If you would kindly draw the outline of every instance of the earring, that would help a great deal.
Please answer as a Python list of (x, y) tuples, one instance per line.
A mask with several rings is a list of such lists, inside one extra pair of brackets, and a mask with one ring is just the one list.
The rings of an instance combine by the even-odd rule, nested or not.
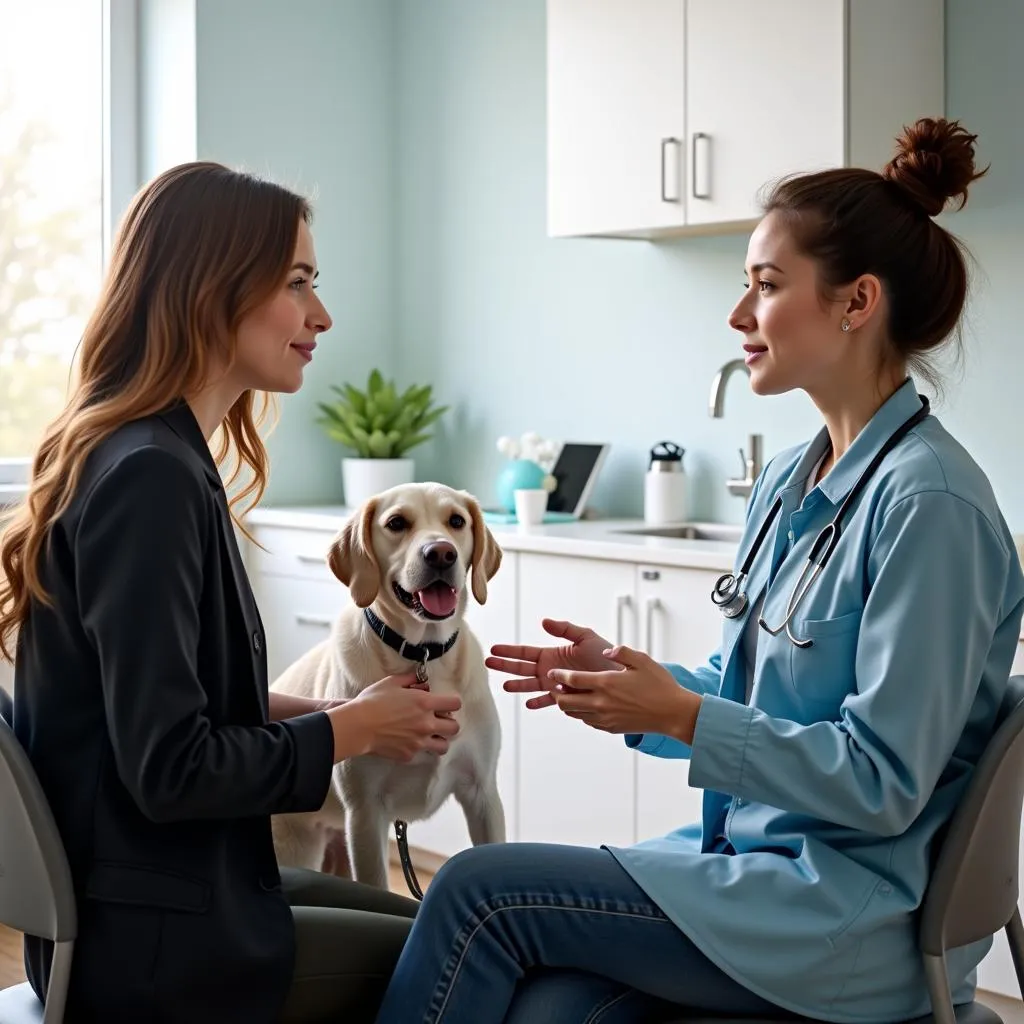
[(845, 318), (841, 322), (841, 330), (844, 332), (849, 332), (851, 328), (851, 324), (849, 320)]

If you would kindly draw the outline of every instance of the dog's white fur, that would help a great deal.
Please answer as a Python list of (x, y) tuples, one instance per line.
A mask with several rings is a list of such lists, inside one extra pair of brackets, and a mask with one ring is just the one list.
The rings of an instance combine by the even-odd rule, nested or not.
[[(387, 839), (390, 827), (397, 817), (411, 823), (431, 817), (452, 794), (463, 809), (472, 845), (505, 841), (505, 817), (495, 778), (501, 731), (480, 644), (464, 621), (467, 579), (478, 603), (486, 602), (488, 582), (500, 567), (501, 550), (485, 525), (477, 501), (469, 494), (433, 482), (396, 487), (372, 498), (350, 518), (331, 546), (326, 559), (336, 577), (348, 587), (353, 602), (340, 613), (328, 637), (285, 670), (270, 688), (275, 691), (320, 699), (351, 698), (383, 676), (412, 671), (415, 665), (383, 642), (371, 629), (362, 610), (368, 607), (411, 643), (444, 642), (457, 628), (459, 636), (450, 651), (427, 665), (430, 691), (458, 694), (463, 704), (454, 716), (461, 727), (444, 756), (422, 752), (406, 764), (373, 755), (350, 758), (336, 766), (326, 802), (320, 812), (273, 817), (275, 847), (281, 864), (322, 870), (329, 859), (330, 836), (342, 829), (352, 878), (384, 889), (388, 885)], [(414, 594), (431, 575), (423, 554), (426, 544), (448, 540), (458, 553), (448, 580), (459, 596), (452, 616), (437, 622), (408, 607), (395, 592), (394, 585)], [(415, 845), (415, 827), (410, 827), (409, 840)]]

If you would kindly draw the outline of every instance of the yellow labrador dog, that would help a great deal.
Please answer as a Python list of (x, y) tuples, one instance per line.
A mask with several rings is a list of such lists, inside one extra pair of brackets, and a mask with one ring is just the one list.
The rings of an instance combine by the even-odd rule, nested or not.
[(405, 764), (372, 755), (351, 758), (336, 766), (331, 789), (321, 812), (274, 817), (274, 832), (279, 864), (324, 870), (330, 835), (343, 831), (348, 862), (354, 879), (386, 889), (388, 882), (387, 837), (393, 820), (413, 822), (431, 817), (451, 795), (460, 803), (473, 845), (505, 841), (505, 817), (495, 778), (500, 742), (499, 721), (480, 644), (463, 620), (469, 586), (479, 604), (486, 602), (487, 585), (501, 564), (501, 550), (485, 524), (477, 501), (468, 494), (433, 482), (399, 486), (375, 496), (352, 516), (331, 546), (326, 559), (337, 578), (348, 587), (353, 602), (341, 612), (328, 637), (289, 667), (271, 686), (276, 691), (322, 699), (351, 698), (376, 680), (423, 665), (431, 691), (456, 694), (462, 699), (458, 732), (444, 756), (423, 752)]

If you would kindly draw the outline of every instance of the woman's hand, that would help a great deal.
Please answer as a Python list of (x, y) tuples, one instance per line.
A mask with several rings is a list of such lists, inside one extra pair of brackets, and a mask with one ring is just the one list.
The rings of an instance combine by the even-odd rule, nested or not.
[(433, 693), (417, 681), (414, 672), (386, 677), (370, 685), (355, 697), (327, 712), (335, 733), (335, 761), (363, 754), (373, 754), (406, 763), (423, 750), (442, 755), (447, 752), (450, 741), (459, 731), (458, 723), (450, 716), (461, 708), (461, 699), (455, 695)]
[(691, 743), (702, 698), (680, 685), (668, 670), (645, 654), (626, 647), (618, 647), (603, 652), (603, 656), (616, 666), (609, 670), (595, 671), (561, 668), (552, 668), (548, 676), (555, 685), (553, 698), (564, 713), (602, 731), (613, 733), (656, 733), (673, 737), (687, 744)]
[(324, 711), (328, 711), (335, 707), (339, 707), (347, 703), (350, 698), (340, 698), (338, 699), (328, 699), (314, 700), (315, 707), (314, 710)]
[(512, 674), (518, 677), (506, 681), (503, 686), (507, 692), (543, 692), (543, 696), (532, 698), (526, 701), (526, 707), (534, 709), (552, 706), (556, 701), (550, 692), (556, 682), (548, 677), (552, 669), (598, 672), (609, 670), (619, 671), (619, 666), (604, 655), (611, 644), (591, 629), (567, 622), (544, 618), (542, 624), (545, 631), (554, 637), (565, 639), (570, 643), (547, 647), (512, 645), (494, 645), (485, 663), (491, 669)]
[(322, 699), (306, 697), (274, 691), (269, 692), (269, 717), (271, 721), (279, 721), (318, 711), (326, 711), (345, 703), (345, 699)]

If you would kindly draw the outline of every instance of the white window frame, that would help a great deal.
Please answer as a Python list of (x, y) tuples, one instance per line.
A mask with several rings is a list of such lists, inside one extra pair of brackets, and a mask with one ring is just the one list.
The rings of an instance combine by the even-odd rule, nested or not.
[[(138, 0), (103, 0), (103, 30), (102, 49), (103, 71), (102, 230), (103, 268), (105, 272), (111, 244), (120, 216), (138, 187), (139, 179)], [(27, 453), (24, 457), (0, 458), (0, 508), (24, 494), (29, 481), (32, 457)]]

